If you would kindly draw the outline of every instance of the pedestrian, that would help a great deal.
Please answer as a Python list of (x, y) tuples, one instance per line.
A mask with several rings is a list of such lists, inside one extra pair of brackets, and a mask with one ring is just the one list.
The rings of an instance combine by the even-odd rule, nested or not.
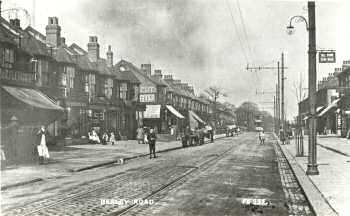
[(6, 158), (5, 153), (3, 149), (3, 145), (0, 145), (0, 152), (1, 166), (1, 170), (4, 170), (6, 167)]
[(282, 145), (286, 144), (285, 143), (285, 134), (283, 129), (282, 128), (281, 126), (279, 132), (279, 137)]
[(187, 147), (189, 144), (191, 131), (189, 126), (188, 125), (185, 129), (184, 136), (185, 134), (185, 138), (183, 144), (185, 144), (184, 147)]
[(109, 141), (111, 144), (112, 145), (116, 144), (117, 143), (116, 140), (114, 132), (111, 132), (110, 135)]
[(39, 142), (39, 143), (37, 146), (38, 153), (39, 157), (39, 164), (43, 164), (48, 163), (49, 157), (50, 157), (49, 154), (48, 149), (46, 145), (46, 141), (48, 133), (47, 132), (45, 128), (45, 126), (41, 126), (41, 128), (37, 133), (38, 138)]
[(262, 129), (259, 133), (259, 136), (260, 144), (264, 144), (265, 140), (265, 135), (263, 130)]
[(150, 155), (150, 160), (152, 157), (152, 153), (153, 155), (153, 157), (156, 158), (155, 148), (156, 140), (157, 137), (153, 128), (151, 128), (149, 133), (147, 137), (149, 145)]
[(139, 127), (136, 132), (137, 134), (138, 145), (139, 144), (143, 144), (144, 142), (144, 132), (142, 127)]
[(102, 136), (102, 145), (107, 145), (108, 139), (109, 138), (107, 132), (104, 132)]
[(149, 131), (147, 127), (144, 127), (143, 132), (143, 137), (144, 135), (143, 140), (144, 144), (149, 144), (148, 139), (148, 137)]

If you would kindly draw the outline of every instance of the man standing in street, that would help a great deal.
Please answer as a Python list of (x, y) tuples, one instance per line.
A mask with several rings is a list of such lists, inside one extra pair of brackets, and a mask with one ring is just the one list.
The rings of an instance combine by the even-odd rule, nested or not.
[(156, 158), (155, 149), (156, 137), (157, 139), (155, 132), (153, 128), (151, 128), (149, 133), (147, 137), (149, 145), (150, 153), (150, 159), (152, 158), (152, 154), (153, 152), (153, 157)]

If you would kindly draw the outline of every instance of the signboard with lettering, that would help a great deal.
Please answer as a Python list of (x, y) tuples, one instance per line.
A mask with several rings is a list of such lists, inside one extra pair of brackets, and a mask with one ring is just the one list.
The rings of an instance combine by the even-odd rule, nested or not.
[(141, 86), (140, 89), (140, 93), (156, 93), (156, 88), (153, 86)]
[(336, 61), (336, 56), (335, 51), (320, 51), (319, 54), (319, 62), (322, 63), (335, 63)]
[(140, 94), (140, 102), (145, 102), (143, 103), (148, 102), (155, 102), (155, 94)]

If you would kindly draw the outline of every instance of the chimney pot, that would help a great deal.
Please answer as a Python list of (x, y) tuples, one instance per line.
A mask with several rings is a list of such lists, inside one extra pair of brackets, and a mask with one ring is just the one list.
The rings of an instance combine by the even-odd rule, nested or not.
[(164, 75), (164, 80), (172, 81), (173, 80), (173, 76), (171, 75)]
[(61, 39), (61, 45), (65, 45), (66, 44), (66, 40), (65, 37), (61, 37), (60, 41)]
[(18, 29), (22, 28), (20, 26), (20, 20), (17, 18), (13, 19), (10, 19), (10, 25), (17, 29)]

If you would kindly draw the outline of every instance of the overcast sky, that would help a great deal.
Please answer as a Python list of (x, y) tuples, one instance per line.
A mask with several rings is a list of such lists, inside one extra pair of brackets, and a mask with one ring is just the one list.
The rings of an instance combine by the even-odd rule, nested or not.
[[(304, 87), (307, 88), (307, 32), (303, 23), (296, 23), (296, 32), (291, 36), (286, 33), (286, 27), (291, 16), (298, 15), (307, 16), (307, 2), (302, 1), (226, 0), (73, 0), (35, 0), (35, 28), (44, 34), (48, 16), (57, 16), (62, 29), (62, 36), (66, 38), (67, 43), (76, 43), (85, 48), (88, 41), (88, 35), (97, 35), (100, 45), (103, 58), (108, 45), (112, 45), (116, 62), (122, 58), (132, 62), (138, 66), (142, 63), (152, 63), (153, 69), (162, 69), (163, 74), (170, 73), (177, 78), (194, 85), (196, 90), (200, 92), (210, 86), (220, 86), (229, 95), (225, 100), (237, 105), (248, 99), (259, 104), (261, 108), (272, 112), (273, 98), (272, 94), (257, 95), (256, 92), (270, 92), (275, 90), (277, 72), (273, 70), (249, 71), (245, 69), (247, 65), (263, 66), (276, 66), (282, 52), (285, 52), (286, 80), (286, 109), (288, 118), (292, 118), (297, 112), (297, 105), (294, 85), (299, 82), (300, 72), (304, 81)], [(350, 37), (350, 31), (348, 27), (350, 3), (343, 1), (316, 1), (316, 12), (317, 44), (318, 49), (335, 49), (337, 53), (337, 64), (317, 64), (318, 80), (334, 71), (334, 67), (340, 67), (343, 60), (349, 59)], [(32, 16), (33, 12), (33, 0), (4, 0), (3, 9), (15, 7), (24, 7)], [(22, 20), (24, 24), (30, 22)]]

